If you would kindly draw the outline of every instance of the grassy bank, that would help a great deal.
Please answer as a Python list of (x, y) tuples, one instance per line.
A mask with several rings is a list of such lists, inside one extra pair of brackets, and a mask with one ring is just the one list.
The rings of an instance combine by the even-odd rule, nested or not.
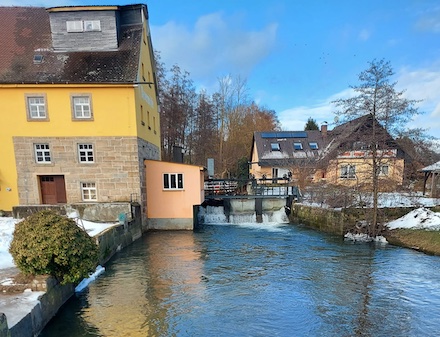
[(436, 231), (415, 229), (395, 229), (389, 231), (384, 235), (389, 243), (395, 245), (408, 248), (414, 249), (428, 254), (440, 256), (440, 231)]

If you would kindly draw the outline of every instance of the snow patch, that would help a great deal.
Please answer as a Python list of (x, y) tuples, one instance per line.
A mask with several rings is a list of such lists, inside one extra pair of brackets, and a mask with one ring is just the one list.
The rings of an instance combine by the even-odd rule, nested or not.
[(440, 230), (440, 214), (425, 208), (419, 208), (410, 212), (404, 216), (387, 224), (387, 227), (390, 229), (404, 228), (417, 229), (436, 230)]
[(103, 273), (104, 273), (105, 269), (105, 268), (99, 265), (96, 269), (94, 273), (90, 274), (88, 278), (83, 279), (75, 288), (75, 292), (80, 292), (87, 288), (89, 284), (96, 280), (97, 277)]

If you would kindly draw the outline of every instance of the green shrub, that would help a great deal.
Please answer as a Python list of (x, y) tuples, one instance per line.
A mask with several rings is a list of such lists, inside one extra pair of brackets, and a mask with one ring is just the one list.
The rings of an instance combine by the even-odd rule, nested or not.
[(68, 218), (60, 215), (52, 211), (45, 210), (31, 215), (16, 225), (9, 251), (11, 254), (17, 267), (25, 274), (41, 275), (48, 274), (53, 276), (62, 284), (71, 283), (75, 283), (86, 277), (95, 269), (98, 259), (98, 247), (93, 239), (85, 231), (78, 227), (74, 220)]

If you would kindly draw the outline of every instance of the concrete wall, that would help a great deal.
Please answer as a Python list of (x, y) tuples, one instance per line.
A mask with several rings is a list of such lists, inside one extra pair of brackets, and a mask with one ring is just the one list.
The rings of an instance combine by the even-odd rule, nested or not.
[[(42, 210), (51, 209), (63, 215), (76, 211), (80, 218), (83, 220), (98, 222), (119, 222), (119, 215), (122, 213), (129, 215), (131, 214), (132, 210), (131, 206), (129, 202), (116, 202), (114, 203), (83, 203), (60, 205), (56, 206), (50, 205), (18, 206), (13, 207), (13, 218), (22, 219), (32, 214)], [(131, 220), (130, 215), (127, 220)]]
[(154, 218), (147, 220), (148, 224), (148, 229), (151, 230), (194, 230), (194, 225), (193, 218)]

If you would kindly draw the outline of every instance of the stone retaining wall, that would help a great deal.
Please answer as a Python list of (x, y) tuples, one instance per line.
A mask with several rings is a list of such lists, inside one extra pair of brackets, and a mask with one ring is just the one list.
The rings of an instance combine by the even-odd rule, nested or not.
[[(7, 317), (2, 313), (0, 313), (0, 337), (30, 337), (37, 336), (62, 306), (74, 293), (74, 284), (69, 284), (63, 286), (50, 277), (45, 280), (46, 284), (41, 286), (46, 288), (46, 292), (39, 298), (39, 303), (19, 322), (10, 328), (8, 328), (7, 321)], [(134, 218), (132, 221), (112, 227), (101, 233), (95, 237), (99, 246), (100, 254), (100, 264), (107, 262), (116, 252), (129, 245), (142, 236), (142, 223), (140, 215), (140, 206), (134, 206), (133, 212)]]
[[(333, 209), (317, 207), (294, 203), (291, 209), (292, 211), (289, 217), (290, 222), (301, 223), (324, 232), (343, 236), (352, 229), (360, 221), (365, 220), (365, 212), (369, 211), (365, 209)], [(413, 208), (405, 208), (381, 208), (379, 214), (378, 220), (383, 223), (391, 221), (401, 217), (413, 210)]]

